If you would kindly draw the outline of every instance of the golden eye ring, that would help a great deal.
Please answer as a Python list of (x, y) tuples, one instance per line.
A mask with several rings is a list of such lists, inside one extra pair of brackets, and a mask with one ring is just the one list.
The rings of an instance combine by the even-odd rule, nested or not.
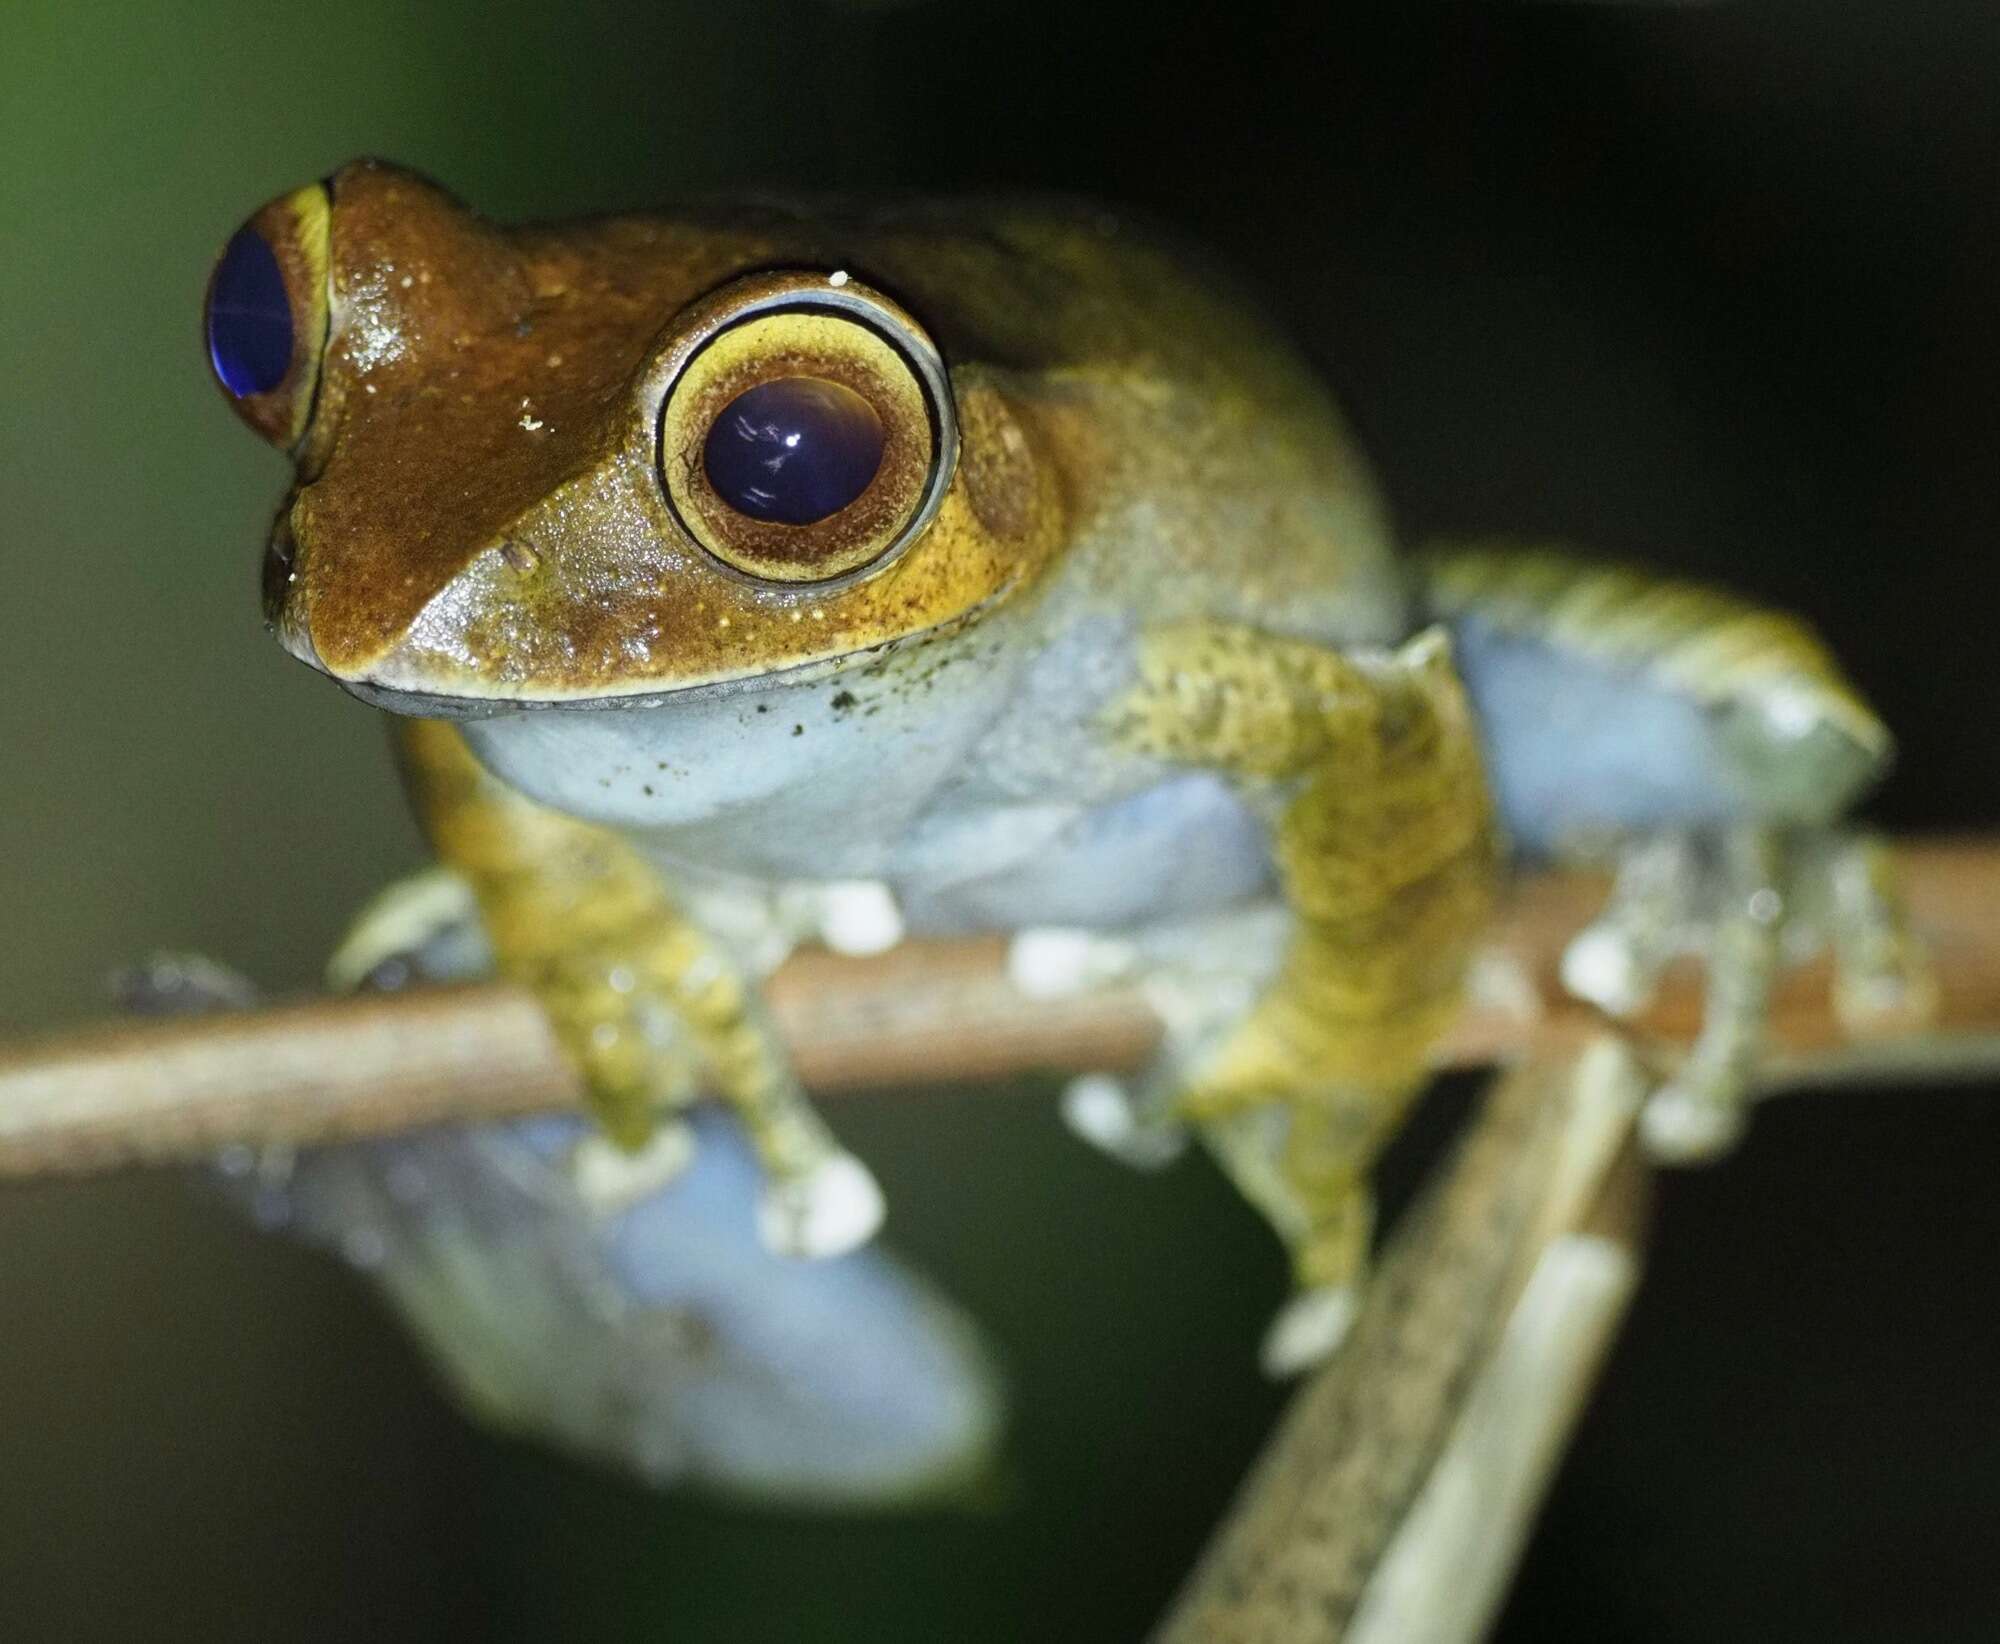
[(889, 300), (842, 275), (785, 273), (737, 281), (706, 300), (673, 345), (658, 422), (656, 461), (669, 510), (689, 539), (725, 572), (760, 586), (807, 586), (823, 591), (877, 574), (914, 545), (936, 517), (957, 461), (958, 433), (947, 373), (935, 345), (913, 319)]

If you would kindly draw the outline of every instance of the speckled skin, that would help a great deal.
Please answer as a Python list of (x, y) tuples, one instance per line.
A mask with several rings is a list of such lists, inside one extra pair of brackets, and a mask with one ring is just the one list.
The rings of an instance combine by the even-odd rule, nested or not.
[[(332, 178), (323, 219), (280, 201), (328, 271), (326, 334), (269, 403), (239, 406), (266, 434), (298, 421), (297, 395), (313, 395), (266, 571), (267, 611), (285, 646), (366, 698), (421, 718), (404, 739), (415, 795), (441, 853), (479, 892), (500, 963), (539, 988), (624, 1139), (692, 1085), (647, 1014), (683, 1017), (791, 1204), (772, 1226), (795, 1249), (835, 1248), (868, 1218), (814, 1231), (832, 1148), (760, 1026), (750, 985), (778, 945), (716, 935), (705, 912), (797, 881), (884, 880), (919, 930), (1058, 923), (1125, 928), (1217, 915), (1275, 885), (1294, 911), (1289, 936), (1246, 964), (1264, 992), (1237, 1021), (1173, 1046), (1139, 1123), (1191, 1116), (1291, 1246), (1306, 1286), (1336, 1293), (1357, 1274), (1368, 1236), (1363, 1171), (1420, 1075), (1490, 901), (1498, 849), (1473, 704), (1519, 695), (1521, 647), (1634, 703), (1632, 728), (1550, 783), (1562, 760), (1526, 721), (1484, 732), (1521, 794), (1561, 788), (1571, 804), (1556, 826), (1509, 817), (1537, 845), (1600, 826), (1824, 820), (1880, 765), (1887, 739), (1809, 639), (1734, 602), (1552, 556), (1461, 553), (1412, 576), (1395, 558), (1373, 483), (1325, 392), (1289, 349), (1192, 260), (1104, 213), (1024, 205), (742, 206), (556, 227), (494, 228), (410, 173), (364, 161)], [(661, 478), (663, 412), (681, 372), (747, 280), (777, 289), (870, 291), (931, 340), (945, 364), (960, 444), (933, 522), (894, 561), (828, 582), (770, 582), (720, 562), (679, 521)], [(1621, 804), (1624, 773), (1654, 740), (1678, 762), (1648, 806)], [(1436, 619), (1456, 627), (1490, 668), (1462, 684)], [(848, 364), (804, 340), (785, 368), (839, 376)]]

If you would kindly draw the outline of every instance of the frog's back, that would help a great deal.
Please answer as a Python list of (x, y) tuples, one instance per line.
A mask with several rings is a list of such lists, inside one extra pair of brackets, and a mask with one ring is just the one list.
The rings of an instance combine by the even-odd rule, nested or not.
[(1068, 201), (902, 207), (875, 218), (884, 279), (906, 285), (951, 354), (1008, 371), (1041, 411), (1076, 507), (1073, 581), (1164, 620), (1197, 615), (1238, 620), (1334, 644), (1400, 639), (1409, 621), (1385, 513), (1371, 473), (1317, 372), (1211, 259), (1143, 224)]
[(529, 251), (579, 254), (614, 272), (620, 285), (652, 286), (656, 306), (686, 302), (734, 275), (777, 266), (841, 267), (912, 307), (944, 350), (958, 359), (1037, 373), (1141, 362), (1193, 380), (1222, 381), (1256, 355), (1290, 368), (1289, 392), (1312, 391), (1311, 379), (1214, 259), (1157, 224), (1076, 199), (1038, 196), (983, 198), (740, 196), (685, 204), (651, 215), (525, 226), (513, 232)]

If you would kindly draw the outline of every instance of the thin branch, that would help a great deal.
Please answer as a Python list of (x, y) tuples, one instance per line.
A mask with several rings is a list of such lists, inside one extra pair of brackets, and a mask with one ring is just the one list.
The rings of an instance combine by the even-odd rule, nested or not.
[[(1345, 1346), (1294, 1398), (1154, 1638), (1159, 1644), (1471, 1644), (1488, 1630), (1564, 1448), (1636, 1284), (1648, 1180), (1636, 1146), (1636, 1119), (1650, 1080), (1632, 1049), (1599, 1027), (1579, 1045), (1572, 1036), (1588, 1019), (1573, 1012), (1545, 1017), (1389, 1242)], [(1931, 943), (1943, 997), (1930, 1031), (1865, 1044), (1845, 1043), (1826, 1007), (1824, 973), (1793, 981), (1778, 1004), (1773, 1079), (1925, 1076), (2000, 1068), (1999, 851), (1968, 845), (1909, 850), (1903, 875), (1917, 925)], [(1539, 885), (1534, 916), (1517, 908), (1508, 939), (1542, 976), (1568, 924), (1566, 897)], [(1667, 1043), (1684, 1040), (1699, 1000), (1684, 991), (1648, 1023)]]
[[(450, 1122), (577, 1108), (581, 1090), (530, 997), (516, 987), (488, 985), (306, 1001), (202, 1018), (118, 1021), (0, 1050), (0, 1178), (68, 1174), (208, 1156), (228, 1143), (301, 1145)], [(1059, 999), (1027, 997), (1009, 983), (1000, 939), (915, 942), (870, 960), (801, 952), (772, 977), (769, 993), (780, 1028), (809, 1087), (828, 1094), (863, 1088), (938, 1086), (1035, 1070), (1130, 1069), (1141, 1065), (1159, 1040), (1160, 1024), (1136, 989), (1121, 986)], [(1936, 1021), (1921, 1036), (1859, 1044), (1847, 1042), (1828, 1007), (1825, 969), (1810, 966), (1787, 981), (1773, 1009), (1774, 1080), (1853, 1076), (1933, 1077), (2000, 1066), (2000, 842), (1913, 844), (1902, 853), (1911, 913), (1935, 952), (1942, 993)], [(1525, 879), (1514, 896), (1495, 945), (1534, 987), (1529, 1004), (1472, 1004), (1443, 1052), (1446, 1063), (1481, 1064), (1574, 1048), (1601, 1025), (1593, 1013), (1564, 1000), (1553, 978), (1562, 945), (1600, 906), (1605, 882), (1594, 875), (1558, 874)], [(1700, 1015), (1698, 978), (1679, 977), (1637, 1030), (1643, 1040), (1668, 1047), (1687, 1042)]]
[(1560, 1451), (1637, 1278), (1636, 1241), (1645, 1192), (1632, 1141), (1645, 1075), (1609, 1035), (1582, 1052), (1526, 1063), (1499, 1082), (1448, 1162), (1393, 1236), (1346, 1346), (1293, 1400), (1155, 1640), (1165, 1644), (1471, 1644), (1490, 1621)]

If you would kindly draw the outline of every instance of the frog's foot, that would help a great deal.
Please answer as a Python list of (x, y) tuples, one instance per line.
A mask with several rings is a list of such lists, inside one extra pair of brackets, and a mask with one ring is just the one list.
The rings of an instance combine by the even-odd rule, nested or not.
[(462, 981), (491, 972), (492, 957), (480, 924), (478, 905), (471, 885), (460, 875), (444, 867), (432, 867), (392, 882), (365, 904), (327, 962), (324, 979), (332, 991), (396, 990), (413, 981)]
[[(705, 1093), (716, 1092), (735, 1113), (766, 1172), (756, 1223), (769, 1249), (786, 1256), (824, 1258), (844, 1254), (871, 1239), (884, 1217), (882, 1194), (865, 1166), (839, 1145), (807, 1100), (749, 982), (705, 933), (685, 922), (653, 920), (538, 954), (532, 968), (512, 967), (538, 996), (558, 1037), (577, 1063), (606, 1136), (605, 1150), (625, 1155), (626, 1168), (649, 1191), (661, 1184), (660, 1163), (686, 1159), (687, 1150), (672, 1135), (679, 1114)], [(625, 1196), (612, 1178), (621, 1174), (599, 1163), (609, 1204)]]
[(188, 1016), (253, 1008), (259, 1000), (259, 989), (245, 976), (200, 954), (160, 952), (134, 965), (122, 967), (108, 978), (108, 990), (118, 1007), (134, 1014), (154, 1016)]
[(1832, 948), (1835, 1008), (1851, 1033), (1900, 1030), (1921, 1019), (1935, 997), (1920, 946), (1910, 934), (1882, 844), (1834, 830), (1788, 834), (1764, 827), (1742, 827), (1715, 836), (1681, 835), (1647, 841), (1626, 855), (1604, 914), (1571, 943), (1561, 971), (1569, 990), (1616, 1016), (1631, 1015), (1649, 1003), (1662, 971), (1677, 958), (1696, 955), (1708, 968), (1703, 1020), (1696, 1042), (1675, 1074), (1648, 1100), (1641, 1134), (1656, 1158), (1693, 1163), (1725, 1153), (1742, 1134), (1762, 1047), (1771, 988), (1781, 966)]
[(584, 1134), (569, 1153), (568, 1166), (571, 1183), (582, 1203), (598, 1215), (619, 1215), (648, 1200), (677, 1178), (692, 1164), (695, 1141), (693, 1127), (683, 1120), (660, 1122), (647, 1142), (635, 1152), (619, 1147), (604, 1136), (593, 1132)]
[[(1266, 1218), (1288, 1251), (1297, 1288), (1269, 1325), (1259, 1354), (1263, 1369), (1274, 1378), (1296, 1375), (1331, 1357), (1343, 1343), (1359, 1308), (1367, 1277), (1374, 1208), (1365, 1173), (1381, 1137), (1392, 1126), (1402, 1102), (1382, 1093), (1320, 1091), (1298, 1098), (1244, 1108), (1233, 1102), (1200, 1122), (1204, 1143), (1242, 1195)], [(1213, 1092), (1191, 1098), (1214, 1105)]]
[(868, 1242), (882, 1224), (886, 1210), (882, 1192), (872, 1173), (853, 1154), (834, 1149), (810, 1170), (769, 1181), (759, 1201), (757, 1224), (765, 1247), (777, 1253), (807, 1258), (825, 1258), (844, 1254)]
[(1867, 833), (1830, 838), (1822, 871), (1827, 903), (1826, 924), (1834, 955), (1834, 1004), (1837, 1017), (1848, 1033), (1860, 1039), (1919, 1030), (1934, 1018), (1938, 1003), (1938, 983), (1929, 952), (1913, 931), (1897, 879), (1893, 851), (1884, 839)]
[(1066, 1126), (1079, 1138), (1134, 1169), (1157, 1170), (1183, 1154), (1189, 1135), (1176, 1107), (1190, 1072), (1233, 1029), (1276, 964), (1288, 930), (1283, 910), (1267, 904), (1115, 936), (1072, 928), (1028, 928), (1015, 934), (1006, 959), (1009, 979), (1020, 992), (1032, 998), (1063, 998), (1109, 986), (1136, 986), (1163, 1025), (1163, 1045), (1150, 1067), (1129, 1080), (1096, 1071), (1072, 1079), (1063, 1092), (1059, 1109)]
[(1171, 1103), (1161, 1099), (1157, 1088), (1136, 1091), (1123, 1080), (1095, 1072), (1072, 1079), (1063, 1091), (1060, 1104), (1061, 1117), (1072, 1133), (1122, 1163), (1136, 1169), (1155, 1170), (1172, 1163), (1184, 1152), (1187, 1139), (1185, 1128), (1171, 1116)]
[[(687, 923), (652, 919), (635, 929), (615, 929), (587, 943), (549, 947), (513, 970), (529, 983), (582, 1072), (606, 1130), (581, 1142), (570, 1157), (571, 1176), (583, 1200), (609, 1214), (651, 1195), (685, 1168), (692, 1154), (691, 1132), (677, 1114), (718, 1084), (740, 1114), (768, 1174), (757, 1223), (772, 1251), (802, 1257), (834, 1257), (868, 1241), (883, 1218), (882, 1194), (864, 1165), (837, 1145), (799, 1091), (746, 986), (711, 940)], [(487, 974), (493, 963), (473, 889), (461, 875), (439, 867), (395, 883), (367, 905), (329, 964), (329, 983), (339, 989), (400, 987), (410, 980), (451, 981)]]
[(1620, 1018), (1637, 1012), (1652, 1000), (1662, 973), (1686, 941), (1702, 873), (1696, 837), (1677, 833), (1645, 838), (1622, 854), (1610, 897), (1600, 915), (1568, 944), (1561, 961), (1561, 980), (1570, 993)]
[(809, 1103), (748, 981), (704, 935), (687, 924), (652, 924), (622, 940), (569, 948), (550, 958), (532, 984), (563, 1041), (577, 1058), (611, 1141), (628, 1151), (648, 1148), (663, 1115), (678, 1112), (707, 1090), (717, 1091), (740, 1119), (766, 1174), (757, 1223), (768, 1248), (783, 1255), (820, 1259), (844, 1254), (871, 1239), (884, 1217), (883, 1195), (865, 1165), (839, 1145)]
[(819, 940), (832, 952), (847, 956), (866, 956), (887, 952), (901, 943), (906, 931), (900, 908), (890, 887), (885, 882), (870, 880), (829, 881), (817, 887), (813, 902), (813, 921)]
[[(1299, 1287), (1271, 1322), (1260, 1350), (1261, 1367), (1273, 1378), (1290, 1378), (1331, 1357), (1342, 1344), (1358, 1307), (1365, 1274), (1373, 1205), (1360, 1175), (1366, 1161), (1342, 1144), (1338, 1163), (1328, 1170), (1324, 1140), (1336, 1132), (1355, 1139), (1374, 1129), (1373, 1119), (1350, 1107), (1355, 1123), (1327, 1122), (1327, 1112), (1305, 1115), (1274, 1101), (1245, 1107), (1233, 1098), (1222, 1099), (1223, 1112), (1199, 1120), (1203, 1143), (1238, 1190), (1268, 1221), (1290, 1254)], [(1185, 1101), (1199, 1107), (1205, 1098), (1182, 1086), (1179, 1059), (1165, 1056), (1133, 1087), (1104, 1075), (1085, 1075), (1071, 1082), (1064, 1094), (1062, 1116), (1075, 1133), (1131, 1167), (1157, 1170), (1184, 1151), (1188, 1132), (1181, 1115)]]

